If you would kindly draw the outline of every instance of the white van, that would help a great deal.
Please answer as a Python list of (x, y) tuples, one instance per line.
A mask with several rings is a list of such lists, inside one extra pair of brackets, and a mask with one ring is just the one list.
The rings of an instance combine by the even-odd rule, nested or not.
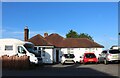
[(38, 64), (41, 59), (40, 57), (36, 57), (36, 53), (34, 51), (34, 44), (33, 44), (30, 42), (26, 42), (21, 40), (8, 38), (6, 39), (0, 39), (0, 57), (4, 55), (12, 56), (15, 55), (21, 56), (26, 55), (30, 57), (30, 59), (29, 57), (30, 63)]

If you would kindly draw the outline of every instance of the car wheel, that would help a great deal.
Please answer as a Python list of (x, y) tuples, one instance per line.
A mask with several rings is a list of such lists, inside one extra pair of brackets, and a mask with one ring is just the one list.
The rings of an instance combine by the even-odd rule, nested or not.
[(99, 62), (95, 62), (96, 65), (100, 63)]
[(106, 66), (108, 63), (108, 62), (105, 58), (104, 63)]
[(101, 62), (98, 57), (98, 64), (102, 63)]
[(86, 64), (83, 60), (83, 64), (85, 65)]

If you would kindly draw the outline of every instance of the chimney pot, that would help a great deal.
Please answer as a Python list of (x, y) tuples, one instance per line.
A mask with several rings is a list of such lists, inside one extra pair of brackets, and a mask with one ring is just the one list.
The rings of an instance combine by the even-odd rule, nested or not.
[(44, 33), (44, 38), (48, 36), (48, 33)]

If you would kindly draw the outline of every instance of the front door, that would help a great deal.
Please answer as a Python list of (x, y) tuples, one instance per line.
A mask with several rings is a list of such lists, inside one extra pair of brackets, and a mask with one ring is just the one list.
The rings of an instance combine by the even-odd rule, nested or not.
[(59, 50), (56, 50), (56, 63), (59, 63)]

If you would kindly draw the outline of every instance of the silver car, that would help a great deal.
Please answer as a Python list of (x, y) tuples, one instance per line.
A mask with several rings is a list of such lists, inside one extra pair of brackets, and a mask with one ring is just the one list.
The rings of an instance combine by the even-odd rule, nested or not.
[(101, 51), (103, 52), (99, 55), (98, 59), (99, 63), (103, 62), (104, 64), (108, 64), (110, 62), (120, 62), (120, 50), (116, 49), (109, 49), (111, 50), (107, 50)]
[(74, 54), (64, 54), (62, 55), (61, 64), (70, 63), (75, 63), (75, 58)]

